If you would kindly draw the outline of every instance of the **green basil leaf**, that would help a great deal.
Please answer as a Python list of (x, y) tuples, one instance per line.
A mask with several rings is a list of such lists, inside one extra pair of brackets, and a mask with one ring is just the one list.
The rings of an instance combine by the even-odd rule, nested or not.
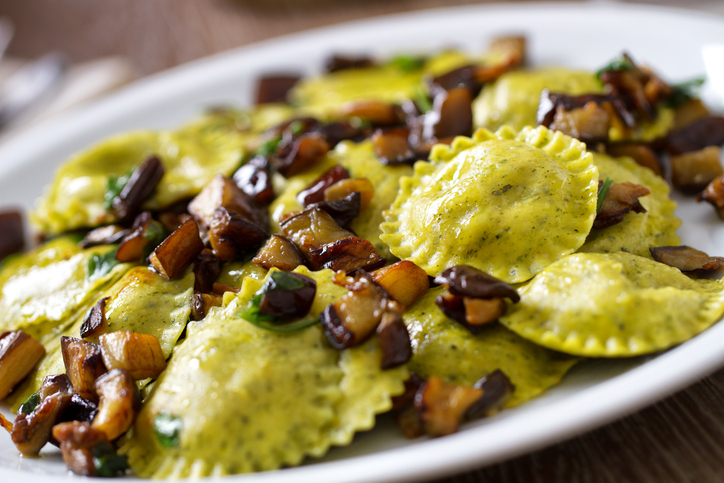
[(93, 281), (104, 276), (110, 272), (115, 266), (119, 264), (118, 260), (116, 258), (117, 247), (103, 255), (93, 254), (89, 260), (88, 265), (88, 272), (89, 280)]
[(422, 57), (418, 57), (409, 55), (398, 55), (390, 60), (390, 64), (396, 67), (404, 72), (413, 72), (422, 68), (426, 61), (426, 58)]
[(262, 297), (264, 293), (264, 287), (253, 297), (248, 306), (246, 310), (242, 312), (241, 317), (248, 321), (252, 323), (275, 322), (278, 318), (270, 316), (259, 314), (260, 306), (260, 302)]
[(622, 56), (614, 59), (596, 72), (596, 77), (600, 80), (601, 76), (604, 72), (611, 71), (628, 71), (633, 70), (633, 66), (627, 59)]
[(432, 109), (432, 104), (428, 94), (422, 86), (416, 91), (415, 95), (414, 100), (420, 110), (422, 114), (426, 113)]
[(105, 441), (101, 441), (94, 446), (91, 450), (96, 475), (102, 477), (115, 477), (124, 475), (128, 468), (127, 457), (116, 453), (113, 447)]
[(598, 191), (597, 208), (596, 212), (598, 213), (601, 209), (606, 196), (608, 192), (610, 187), (614, 183), (610, 178), (606, 178), (602, 184)]
[(178, 446), (180, 442), (180, 435), (182, 428), (182, 422), (180, 418), (166, 413), (158, 413), (154, 419), (154, 432), (158, 441), (161, 446), (169, 448)]
[(667, 103), (669, 107), (676, 107), (694, 98), (698, 98), (700, 89), (706, 80), (706, 77), (702, 76), (687, 81), (672, 85), (673, 92)]
[(107, 182), (107, 189), (104, 195), (104, 207), (106, 211), (109, 211), (112, 207), (113, 200), (119, 195), (132, 176), (133, 169), (126, 174), (119, 176), (113, 174), (109, 175)]
[(281, 135), (276, 137), (268, 140), (263, 143), (257, 150), (257, 154), (262, 156), (267, 157), (272, 154), (276, 151), (282, 139)]
[(285, 271), (274, 271), (262, 289), (265, 292), (272, 289), (289, 290), (287, 291), (302, 289), (306, 284), (293, 274)]
[(39, 405), (41, 401), (39, 393), (34, 393), (26, 399), (26, 401), (22, 403), (19, 409), (19, 413), (27, 415), (32, 413)]

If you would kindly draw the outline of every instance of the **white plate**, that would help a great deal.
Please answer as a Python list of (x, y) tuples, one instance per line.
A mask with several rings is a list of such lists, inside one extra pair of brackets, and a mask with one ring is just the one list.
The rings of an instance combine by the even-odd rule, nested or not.
[[(0, 206), (19, 205), (28, 209), (51, 178), (53, 169), (72, 153), (118, 131), (176, 126), (199, 114), (207, 106), (227, 103), (248, 104), (257, 74), (273, 71), (315, 72), (330, 51), (387, 54), (398, 52), (425, 52), (453, 45), (480, 52), (492, 36), (519, 31), (529, 38), (531, 64), (559, 64), (590, 69), (598, 68), (626, 48), (637, 58), (655, 67), (668, 80), (679, 81), (705, 73), (704, 51), (712, 78), (724, 79), (724, 19), (678, 10), (626, 5), (517, 4), (509, 6), (482, 6), (428, 11), (357, 22), (276, 39), (204, 59), (143, 80), (107, 98), (15, 138), (0, 149)], [(374, 431), (359, 435), (350, 447), (332, 450), (327, 457), (301, 467), (262, 474), (228, 477), (231, 482), (366, 482), (424, 480), (490, 464), (560, 441), (632, 412), (694, 382), (724, 364), (724, 324), (720, 324), (676, 348), (654, 357), (614, 361), (591, 361), (576, 368), (561, 385), (524, 406), (469, 425), (458, 434), (434, 440), (405, 441), (386, 416)], [(49, 483), (67, 475), (58, 455), (36, 460), (19, 458), (8, 437), (0, 434), (0, 481), (23, 481), (27, 483)], [(724, 229), (711, 208), (685, 200), (677, 213), (685, 221), (679, 233), (685, 242), (716, 255), (724, 255)], [(707, 91), (710, 100), (724, 99), (722, 92)]]

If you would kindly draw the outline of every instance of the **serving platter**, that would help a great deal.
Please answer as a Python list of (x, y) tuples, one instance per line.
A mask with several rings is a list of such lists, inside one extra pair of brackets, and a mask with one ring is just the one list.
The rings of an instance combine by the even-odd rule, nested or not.
[[(314, 73), (320, 69), (324, 59), (330, 52), (361, 53), (383, 56), (398, 53), (424, 53), (454, 46), (473, 52), (482, 51), (490, 39), (501, 34), (522, 33), (528, 38), (531, 65), (558, 65), (595, 70), (625, 49), (641, 62), (653, 66), (665, 79), (675, 82), (706, 74), (710, 79), (703, 93), (706, 101), (720, 111), (724, 105), (724, 93), (714, 87), (724, 85), (724, 19), (680, 10), (630, 5), (590, 4), (532, 4), (479, 6), (417, 12), (340, 25), (279, 38), (209, 57), (140, 81), (108, 97), (17, 136), (0, 148), (0, 207), (18, 206), (28, 210), (51, 179), (54, 170), (67, 156), (114, 133), (131, 130), (175, 127), (194, 117), (208, 107), (222, 104), (249, 105), (257, 76), (272, 72)], [(274, 472), (228, 477), (229, 482), (348, 482), (419, 481), (497, 462), (568, 438), (636, 410), (690, 384), (724, 364), (724, 324), (720, 323), (694, 339), (657, 356), (620, 360), (593, 360), (575, 367), (562, 384), (532, 402), (489, 419), (466, 425), (460, 433), (435, 440), (405, 440), (390, 418), (383, 415), (374, 431), (358, 435), (350, 447), (334, 449), (321, 460), (308, 460), (304, 466)], [(42, 459), (20, 459), (8, 436), (0, 436), (0, 481), (48, 483), (68, 476), (58, 453), (50, 448)], [(724, 255), (724, 225), (710, 208), (678, 197), (682, 242), (716, 255)]]

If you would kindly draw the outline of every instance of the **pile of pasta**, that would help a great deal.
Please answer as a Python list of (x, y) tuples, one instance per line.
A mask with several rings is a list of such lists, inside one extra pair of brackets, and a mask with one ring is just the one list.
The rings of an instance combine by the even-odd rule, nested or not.
[(454, 50), (427, 57), (401, 56), (383, 62), (361, 57), (332, 57), (324, 74), (309, 78), (268, 77), (261, 81), (255, 108), (217, 108), (178, 130), (124, 133), (89, 148), (61, 166), (30, 218), (46, 241), (27, 252), (5, 258), (0, 278), (0, 394), (18, 413), (16, 420), (2, 420), (22, 454), (35, 455), (48, 442), (58, 445), (71, 471), (84, 475), (182, 478), (273, 470), (324, 455), (331, 447), (350, 444), (356, 432), (374, 428), (377, 415), (393, 410), (406, 436), (445, 436), (467, 421), (524, 403), (555, 385), (583, 358), (629, 357), (661, 351), (688, 340), (717, 322), (724, 312), (723, 284), (712, 276), (724, 260), (681, 245), (669, 181), (719, 208), (724, 205), (719, 147), (724, 141), (723, 119), (709, 113), (688, 85), (670, 85), (626, 55), (597, 72), (526, 66), (524, 38), (498, 38), (480, 58)]

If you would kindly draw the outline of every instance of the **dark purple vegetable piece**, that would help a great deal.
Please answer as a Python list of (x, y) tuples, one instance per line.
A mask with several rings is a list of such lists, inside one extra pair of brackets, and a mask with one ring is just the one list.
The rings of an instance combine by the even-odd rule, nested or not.
[(370, 128), (360, 127), (353, 126), (350, 122), (344, 121), (338, 121), (323, 125), (317, 128), (317, 131), (322, 134), (329, 144), (330, 148), (334, 148), (338, 143), (344, 140), (351, 140), (360, 141), (368, 136)]
[(610, 105), (612, 110), (626, 127), (633, 127), (636, 122), (633, 116), (621, 99), (613, 95), (603, 94), (587, 94), (576, 96), (572, 96), (560, 93), (552, 93), (547, 88), (542, 91), (537, 114), (537, 124), (550, 127), (553, 122), (557, 109), (561, 108), (566, 111), (570, 111), (582, 108), (591, 103), (601, 106)]
[(128, 234), (130, 230), (118, 225), (109, 225), (97, 228), (88, 232), (83, 240), (78, 244), (82, 248), (90, 248), (95, 246), (118, 243)]
[[(600, 229), (614, 225), (623, 221), (625, 215), (631, 211), (638, 213), (646, 213), (645, 208), (640, 204), (639, 197), (650, 195), (650, 190), (646, 187), (628, 182), (623, 183), (612, 183), (607, 191), (602, 205), (593, 223), (593, 228)], [(599, 180), (599, 189), (603, 182)]]
[(329, 214), (339, 226), (344, 227), (348, 225), (356, 218), (360, 211), (361, 205), (361, 194), (358, 192), (354, 192), (341, 199), (329, 201), (324, 201), (310, 205), (309, 208), (317, 208)]
[(62, 336), (61, 339), (61, 349), (66, 373), (72, 383), (75, 392), (84, 398), (95, 402), (99, 399), (95, 391), (95, 382), (98, 377), (107, 372), (107, 370), (103, 361), (101, 349), (99, 345), (80, 339)]
[(660, 160), (651, 145), (642, 142), (629, 141), (625, 142), (609, 143), (606, 147), (606, 152), (610, 155), (615, 157), (626, 156), (630, 157), (640, 165), (648, 168), (658, 175), (663, 177), (663, 171)]
[(115, 256), (119, 262), (132, 262), (139, 261), (147, 256), (157, 245), (163, 241), (164, 234), (164, 228), (152, 218), (151, 213), (146, 211), (141, 213), (136, 217), (130, 230), (120, 243)]
[(301, 274), (279, 271), (270, 276), (261, 290), (263, 294), (259, 302), (259, 314), (265, 316), (272, 317), (282, 320), (301, 318), (308, 314), (314, 300), (316, 292), (316, 282), (312, 279)]
[(410, 147), (408, 141), (409, 135), (409, 131), (405, 129), (392, 129), (387, 131), (379, 130), (374, 133), (371, 140), (374, 148), (375, 154), (383, 164), (389, 165), (412, 163), (418, 158)]
[(213, 285), (221, 273), (223, 265), (223, 262), (209, 249), (204, 249), (194, 261), (194, 273), (195, 277), (194, 286), (194, 291), (205, 293), (211, 293)]
[(458, 87), (449, 91), (441, 92), (434, 97), (432, 110), (426, 114), (424, 119), (422, 137), (427, 140), (440, 140), (457, 136), (470, 136), (472, 132), (472, 102), (473, 98), (469, 90), (463, 87)]
[(69, 377), (65, 374), (58, 374), (56, 375), (50, 375), (45, 377), (38, 391), (38, 394), (41, 400), (42, 400), (54, 394), (73, 394), (74, 392), (72, 384)]
[(723, 175), (716, 178), (707, 186), (703, 192), (699, 193), (696, 197), (697, 202), (700, 202), (704, 201), (710, 203), (715, 209), (720, 217), (724, 220), (724, 175)]
[(685, 245), (680, 246), (674, 246), (652, 247), (649, 250), (654, 260), (679, 269), (683, 272), (704, 271), (712, 271), (720, 269), (724, 264), (724, 258), (720, 257), (711, 257), (704, 252)]
[(225, 261), (234, 260), (260, 246), (268, 236), (267, 232), (258, 225), (236, 212), (221, 207), (216, 209), (209, 233), (209, 241), (217, 257)]
[(62, 415), (57, 423), (72, 421), (88, 422), (88, 423), (92, 422), (96, 415), (99, 407), (92, 401), (83, 398), (77, 394), (72, 394), (70, 401)]
[(468, 409), (465, 414), (466, 420), (472, 420), (487, 417), (500, 410), (502, 406), (510, 397), (516, 389), (509, 379), (501, 370), (497, 369), (475, 383), (474, 389), (482, 389), (483, 393), (482, 397), (473, 403)]
[(393, 126), (403, 124), (405, 120), (405, 115), (403, 110), (398, 105), (394, 104), (377, 101), (356, 101), (344, 105), (341, 111), (341, 115), (347, 118), (357, 118), (370, 123), (375, 126)]
[(671, 133), (666, 136), (665, 143), (667, 151), (672, 154), (679, 154), (688, 152), (697, 151), (709, 146), (719, 146), (724, 145), (724, 117), (716, 116), (709, 116), (694, 121), (687, 126)]
[(473, 267), (465, 265), (458, 265), (445, 270), (434, 279), (435, 283), (446, 286), (452, 294), (462, 296), (487, 299), (490, 298), (508, 298), (514, 303), (518, 302), (520, 298), (517, 292), (512, 286)]
[(355, 236), (351, 236), (308, 250), (308, 256), (313, 267), (327, 268), (337, 271), (351, 272), (357, 269), (372, 270), (380, 267), (384, 265), (386, 261), (374, 247), (370, 241)]
[(337, 55), (335, 54), (325, 60), (325, 70), (330, 73), (351, 69), (366, 68), (374, 66), (376, 63), (371, 57), (365, 56), (353, 56)]
[(299, 137), (291, 146), (288, 153), (278, 154), (271, 157), (271, 161), (274, 168), (281, 174), (287, 178), (291, 177), (304, 171), (314, 165), (324, 157), (330, 148), (329, 144), (321, 133), (308, 133)]
[(282, 236), (276, 234), (271, 236), (253, 259), (252, 262), (266, 269), (270, 269), (273, 267), (286, 271), (291, 271), (301, 265), (305, 264), (306, 259), (293, 242)]
[(21, 252), (24, 248), (25, 244), (25, 239), (22, 214), (18, 211), (7, 211), (0, 213), (0, 261), (9, 255)]
[[(240, 168), (233, 174), (233, 180), (240, 189), (258, 203), (263, 206), (270, 204), (273, 200), (275, 196), (271, 178), (271, 174), (268, 168), (266, 159), (262, 157), (256, 157)], [(254, 161), (259, 159), (264, 161)]]
[(473, 325), (468, 323), (466, 315), (465, 298), (461, 296), (452, 294), (448, 290), (435, 298), (436, 305), (440, 308), (444, 315), (465, 327), (469, 332), (475, 335), (480, 334), (486, 325)]
[(22, 413), (18, 414), (13, 424), (11, 435), (11, 439), (22, 455), (26, 456), (36, 456), (42, 448), (50, 439), (52, 435), (52, 429), (59, 417), (65, 410), (71, 398), (70, 394), (66, 394), (56, 393), (42, 400), (38, 406), (29, 414)]
[(104, 297), (95, 304), (88, 313), (81, 326), (80, 333), (81, 338), (85, 338), (101, 334), (107, 329), (107, 322), (105, 314), (105, 309), (107, 301), (110, 297)]
[(419, 389), (415, 398), (415, 405), (426, 433), (434, 437), (447, 435), (456, 432), (460, 424), (464, 420), (467, 410), (475, 404), (483, 395), (482, 389), (456, 385), (447, 383), (439, 376), (433, 375)]
[(257, 83), (256, 100), (257, 105), (269, 103), (285, 103), (289, 91), (301, 78), (301, 76), (280, 74), (278, 75), (269, 75), (261, 77)]
[(459, 87), (463, 87), (469, 90), (474, 98), (480, 91), (483, 85), (477, 81), (475, 77), (476, 65), (469, 64), (452, 70), (434, 78), (430, 81), (428, 86), (429, 90), (433, 96), (438, 94), (444, 91), (448, 91)]
[(117, 197), (112, 200), (112, 210), (121, 221), (128, 221), (134, 217), (140, 212), (142, 204), (148, 199), (164, 175), (165, 169), (158, 156), (152, 156), (135, 169), (128, 182), (121, 191)]
[(201, 240), (197, 223), (193, 219), (189, 219), (175, 231), (168, 236), (149, 256), (149, 260), (152, 266), (161, 276), (167, 280), (173, 279), (180, 275), (193, 261), (201, 252), (204, 248), (204, 244)]
[(383, 370), (399, 366), (409, 361), (412, 356), (412, 350), (408, 330), (402, 319), (401, 315), (397, 311), (388, 310), (383, 313), (380, 323), (377, 328), (377, 333), (379, 337), (382, 360), (381, 367)]
[(297, 199), (302, 206), (307, 207), (314, 203), (319, 203), (324, 201), (324, 191), (330, 186), (343, 179), (348, 179), (350, 176), (348, 171), (343, 166), (335, 166), (327, 171), (314, 181), (297, 195)]

